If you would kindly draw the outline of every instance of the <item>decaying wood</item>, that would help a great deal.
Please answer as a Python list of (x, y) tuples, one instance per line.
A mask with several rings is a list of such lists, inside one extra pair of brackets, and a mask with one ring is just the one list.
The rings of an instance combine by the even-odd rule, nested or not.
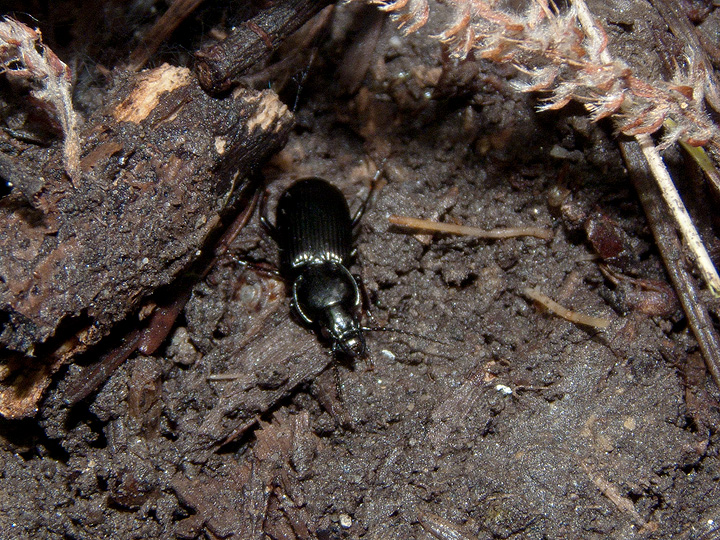
[(310, 429), (310, 415), (306, 410), (294, 416), (278, 410), (269, 422), (260, 422), (260, 428), (255, 431), (256, 440), (246, 460), (209, 474), (203, 471), (196, 475), (179, 472), (172, 478), (170, 486), (186, 507), (193, 510), (193, 514), (180, 522), (178, 530), (183, 532), (181, 538), (192, 538), (201, 535), (203, 526), (211, 537), (224, 538), (234, 536), (238, 538), (295, 538), (302, 540), (317, 538), (316, 527), (305, 506), (301, 482), (320, 440)]
[[(231, 196), (244, 177), (282, 147), (292, 126), (292, 115), (271, 91), (239, 90), (222, 100), (206, 96), (188, 69), (164, 65), (148, 72), (121, 75), (103, 110), (91, 117), (81, 132), (81, 181), (73, 188), (64, 172), (61, 147), (42, 148), (5, 137), (0, 146), (4, 150), (3, 166), (22, 164), (20, 180), (34, 176), (42, 183), (22, 183), (0, 202), (0, 309), (0, 319), (6, 321), (0, 337), (0, 345), (25, 358), (35, 355), (43, 370), (8, 371), (0, 387), (0, 414), (10, 418), (31, 415), (51, 373), (68, 357), (98, 342), (114, 324), (136, 310), (143, 298), (172, 281), (193, 262), (233, 200)], [(75, 334), (73, 347), (58, 357), (56, 340)], [(46, 358), (54, 358), (51, 368), (47, 368)]]
[(266, 58), (282, 44), (283, 40), (294, 32), (331, 2), (327, 0), (284, 0), (273, 5), (239, 26), (222, 42), (196, 53), (197, 62), (196, 69), (201, 84), (208, 92), (219, 93), (228, 89), (244, 74), (252, 67), (257, 65)]
[(64, 154), (66, 170), (74, 182), (79, 177), (79, 153), (80, 149), (77, 128), (78, 118), (72, 103), (72, 78), (71, 71), (43, 41), (40, 31), (7, 16), (0, 20), (0, 73), (22, 94), (27, 88), (36, 108), (43, 110), (59, 123), (64, 137)]
[[(115, 369), (131, 356), (134, 352), (139, 351), (144, 355), (152, 355), (165, 342), (175, 323), (191, 296), (193, 285), (199, 280), (205, 278), (221, 256), (225, 254), (229, 246), (249, 220), (257, 204), (261, 191), (255, 188), (253, 197), (223, 234), (216, 245), (213, 256), (199, 259), (189, 272), (189, 277), (176, 280), (173, 287), (173, 293), (167, 301), (155, 306), (144, 328), (133, 328), (124, 336), (121, 344), (102, 356), (99, 361), (88, 367), (71, 382), (63, 397), (69, 405), (73, 405), (84, 399), (97, 389), (112, 374)], [(143, 311), (148, 307), (143, 305)]]

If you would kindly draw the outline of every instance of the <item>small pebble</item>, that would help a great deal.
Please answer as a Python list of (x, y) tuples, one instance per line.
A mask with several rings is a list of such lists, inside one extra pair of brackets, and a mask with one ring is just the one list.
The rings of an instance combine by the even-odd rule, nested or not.
[(345, 514), (341, 514), (339, 518), (340, 523), (341, 527), (345, 529), (349, 529), (352, 525), (352, 519), (349, 515)]

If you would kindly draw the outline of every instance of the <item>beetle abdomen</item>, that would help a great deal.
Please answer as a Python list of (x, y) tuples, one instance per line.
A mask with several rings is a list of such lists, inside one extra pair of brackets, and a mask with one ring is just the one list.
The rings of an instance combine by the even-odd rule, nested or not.
[(317, 177), (298, 181), (285, 191), (278, 202), (276, 227), (281, 256), (281, 266), (287, 272), (296, 274), (298, 270), (308, 264), (317, 264), (325, 262), (335, 262), (344, 266), (350, 264), (352, 244), (352, 222), (346, 199), (338, 189), (324, 180)]

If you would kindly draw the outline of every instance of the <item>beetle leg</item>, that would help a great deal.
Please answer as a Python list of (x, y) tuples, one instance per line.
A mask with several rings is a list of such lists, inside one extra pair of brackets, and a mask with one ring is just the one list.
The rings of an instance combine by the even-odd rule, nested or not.
[(298, 295), (297, 293), (299, 285), (301, 282), (303, 277), (301, 274), (294, 282), (292, 286), (292, 300), (293, 306), (300, 317), (306, 325), (313, 325), (315, 321), (309, 318), (307, 314), (303, 310), (301, 305), (298, 299)]
[(278, 240), (278, 235), (276, 226), (271, 223), (268, 217), (267, 212), (267, 201), (269, 194), (268, 189), (264, 190), (259, 203), (259, 218), (260, 222), (274, 241), (277, 242)]
[(357, 295), (355, 305), (355, 309), (366, 316), (373, 325), (378, 324), (371, 312), (370, 306), (372, 305), (369, 292), (361, 276), (353, 274), (353, 276), (357, 289)]
[(361, 219), (365, 212), (369, 202), (372, 197), (372, 187), (370, 192), (358, 209), (352, 219), (351, 226), (352, 224), (353, 229), (358, 225)]
[(388, 158), (385, 158), (378, 169), (371, 181), (371, 186), (368, 195), (355, 213), (351, 222), (353, 229), (358, 225), (368, 206), (375, 193), (378, 186), (378, 180), (384, 169), (384, 165)]
[(226, 257), (230, 258), (235, 263), (240, 266), (253, 270), (257, 272), (271, 277), (280, 281), (285, 282), (285, 279), (277, 268), (270, 263), (264, 262), (249, 261), (241, 258), (233, 254), (227, 254)]
[(344, 399), (340, 377), (338, 363), (334, 362), (330, 367), (330, 369), (323, 372), (314, 380), (311, 386), (311, 391), (320, 404), (333, 418), (337, 426), (353, 431), (354, 427), (352, 418), (344, 406)]
[(365, 361), (366, 366), (365, 371), (370, 372), (376, 371), (375, 370), (375, 365), (370, 354), (367, 354), (364, 359)]
[(354, 230), (359, 223), (365, 212), (372, 198), (374, 198), (375, 188), (376, 185), (374, 181), (367, 196), (355, 213), (355, 214), (352, 218), (351, 225)]

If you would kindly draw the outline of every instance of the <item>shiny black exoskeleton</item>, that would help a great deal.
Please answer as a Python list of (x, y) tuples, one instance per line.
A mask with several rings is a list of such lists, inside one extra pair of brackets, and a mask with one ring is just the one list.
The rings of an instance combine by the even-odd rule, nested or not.
[(318, 178), (311, 178), (297, 181), (282, 194), (277, 204), (276, 223), (271, 229), (280, 249), (281, 273), (291, 284), (293, 306), (299, 317), (307, 324), (315, 327), (332, 345), (334, 351), (343, 353), (351, 357), (367, 358), (367, 350), (360, 320), (362, 300), (358, 284), (348, 269), (353, 257), (353, 229), (356, 221), (351, 218), (347, 201), (340, 191), (326, 181)]

